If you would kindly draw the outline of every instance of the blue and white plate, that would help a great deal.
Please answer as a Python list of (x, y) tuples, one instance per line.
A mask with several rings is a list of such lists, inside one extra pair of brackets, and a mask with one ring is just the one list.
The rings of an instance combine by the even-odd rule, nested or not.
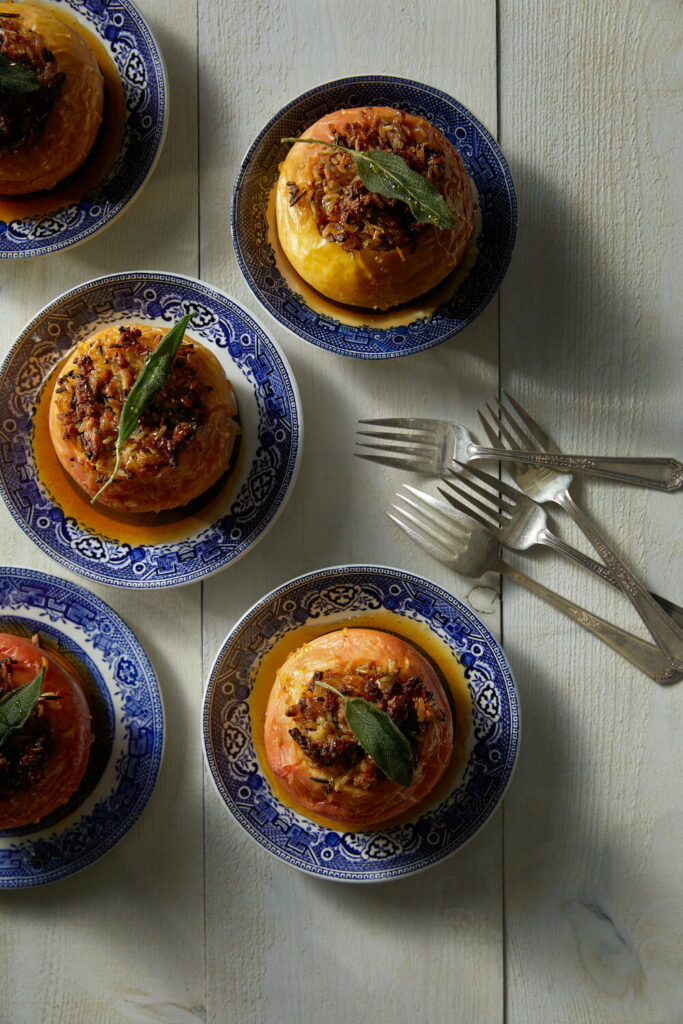
[(126, 103), (126, 116), (119, 153), (103, 180), (75, 202), (71, 202), (44, 213), (0, 221), (0, 258), (19, 258), (47, 254), (82, 242), (112, 223), (137, 196), (150, 176), (162, 148), (167, 124), (167, 81), (159, 48), (143, 18), (130, 0), (119, 0), (115, 3), (104, 3), (99, 0), (54, 0), (70, 17), (83, 24), (101, 43), (118, 71)]
[[(474, 320), (498, 290), (509, 264), (515, 239), (517, 219), (516, 196), (507, 163), (490, 133), (463, 105), (437, 89), (405, 79), (383, 76), (361, 76), (338, 80), (314, 88), (287, 105), (262, 129), (245, 157), (234, 188), (231, 223), (236, 257), (249, 286), (268, 311), (295, 334), (318, 346), (344, 356), (372, 359), (405, 356), (436, 346), (457, 333)], [(280, 143), (282, 137), (296, 136), (329, 111), (367, 105), (386, 105), (426, 118), (451, 141), (460, 154), (475, 189), (477, 234), (471, 266), (468, 255), (455, 273), (458, 287), (433, 313), (401, 326), (377, 326), (387, 315), (369, 312), (364, 326), (351, 326), (342, 319), (313, 310), (286, 282), (277, 266), (268, 235), (267, 212), (268, 200), (289, 147)]]
[[(266, 596), (244, 615), (229, 634), (214, 663), (204, 696), (203, 727), (205, 753), (217, 790), (234, 818), (263, 848), (286, 863), (318, 877), (339, 881), (370, 882), (394, 879), (427, 868), (460, 848), (479, 830), (497, 807), (511, 778), (518, 747), (520, 724), (517, 696), (511, 671), (498, 644), (475, 614), (461, 602), (431, 582), (401, 570), (374, 566), (351, 565), (324, 569), (292, 580)], [(279, 640), (302, 625), (323, 625), (332, 630), (362, 614), (385, 610), (423, 625), (456, 656), (462, 667), (471, 701), (472, 722), (465, 743), (467, 758), (447, 796), (436, 806), (416, 814), (414, 820), (369, 831), (349, 832), (322, 827), (297, 813), (276, 799), (259, 763), (252, 737), (249, 697), (260, 663)]]
[(161, 763), (164, 731), (162, 703), (155, 673), (136, 637), (108, 605), (76, 584), (28, 569), (0, 567), (0, 631), (29, 637), (38, 632), (47, 648), (77, 662), (90, 702), (95, 736), (88, 767), (80, 789), (66, 805), (39, 823), (0, 832), (0, 888), (16, 888), (37, 885), (63, 878), (87, 866), (112, 848), (134, 825), (152, 794)]
[[(188, 583), (207, 577), (240, 558), (262, 537), (280, 512), (294, 482), (301, 449), (301, 417), (296, 383), (280, 350), (257, 323), (221, 291), (199, 281), (167, 273), (139, 271), (111, 275), (81, 284), (50, 303), (25, 327), (0, 370), (0, 491), (15, 521), (38, 546), (65, 567), (94, 582), (132, 588), (161, 588)], [(113, 520), (108, 537), (87, 527), (87, 504), (81, 500), (68, 515), (39, 478), (34, 449), (33, 414), (42, 382), (72, 346), (108, 324), (140, 322), (170, 326), (187, 313), (192, 316), (187, 332), (208, 346), (221, 363), (235, 390), (241, 423), (240, 450), (235, 469), (218, 496), (195, 515), (180, 523), (171, 538), (157, 542), (126, 540), (126, 527)], [(43, 434), (38, 443), (51, 443)]]

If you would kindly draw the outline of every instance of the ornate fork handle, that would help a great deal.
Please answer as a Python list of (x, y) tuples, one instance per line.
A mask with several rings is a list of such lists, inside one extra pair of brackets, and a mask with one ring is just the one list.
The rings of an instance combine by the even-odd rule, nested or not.
[(683, 485), (683, 464), (672, 458), (636, 458), (592, 457), (488, 448), (474, 444), (469, 444), (466, 454), (472, 458), (484, 457), (523, 463), (544, 467), (566, 472), (581, 472), (643, 486), (668, 491), (676, 490)]
[(564, 508), (591, 543), (615, 578), (619, 586), (635, 607), (653, 638), (664, 654), (667, 660), (676, 671), (683, 671), (683, 632), (622, 563), (604, 541), (588, 518), (575, 503), (566, 488), (557, 492), (554, 498), (555, 502)]
[(560, 595), (521, 573), (501, 559), (496, 566), (498, 570), (530, 590), (566, 614), (584, 628), (601, 639), (652, 679), (661, 683), (674, 683), (683, 677), (681, 673), (673, 669), (659, 648), (638, 638), (627, 632), (577, 606)]
[[(618, 583), (607, 566), (599, 562), (558, 538), (549, 529), (543, 529), (537, 536), (537, 542), (549, 547), (592, 572), (604, 581), (616, 589), (621, 589)], [(671, 616), (678, 625), (683, 625), (683, 609), (654, 592), (649, 592), (655, 601)]]

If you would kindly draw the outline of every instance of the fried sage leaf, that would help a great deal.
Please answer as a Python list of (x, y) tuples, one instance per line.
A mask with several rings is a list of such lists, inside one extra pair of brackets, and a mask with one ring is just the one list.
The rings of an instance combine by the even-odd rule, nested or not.
[(4, 54), (0, 54), (0, 92), (28, 94), (38, 91), (41, 87), (40, 80), (32, 68), (23, 63), (10, 61)]
[(333, 692), (344, 702), (344, 715), (349, 728), (361, 747), (370, 755), (387, 778), (402, 786), (410, 785), (413, 775), (413, 759), (411, 747), (407, 737), (398, 727), (387, 713), (361, 697), (345, 697), (334, 687), (321, 681), (315, 683)]
[(41, 693), (46, 671), (44, 664), (39, 673), (32, 681), (17, 688), (4, 695), (0, 700), (0, 748), (11, 733), (23, 727), (34, 709)]
[(338, 144), (310, 138), (282, 138), (282, 143), (294, 143), (321, 144), (347, 153), (354, 161), (360, 180), (370, 192), (403, 201), (407, 204), (415, 220), (419, 223), (430, 224), (440, 228), (453, 229), (455, 224), (452, 214), (441, 194), (429, 180), (409, 167), (398, 154), (378, 150), (356, 151)]
[(110, 476), (91, 500), (92, 505), (115, 478), (119, 468), (121, 454), (125, 443), (134, 431), (141, 415), (166, 385), (170, 377), (174, 360), (192, 315), (187, 315), (170, 329), (147, 359), (138, 378), (128, 394), (121, 410), (116, 445), (116, 458), (114, 468)]

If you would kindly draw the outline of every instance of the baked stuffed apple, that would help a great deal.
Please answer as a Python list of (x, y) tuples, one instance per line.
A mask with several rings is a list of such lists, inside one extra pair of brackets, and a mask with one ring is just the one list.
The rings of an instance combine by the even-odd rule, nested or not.
[(20, 3), (0, 3), (0, 61), (28, 71), (28, 86), (14, 88), (11, 83), (0, 91), (0, 194), (15, 195), (51, 189), (82, 165), (92, 148), (102, 122), (104, 99), (104, 79), (93, 53), (79, 33), (46, 8)]
[(66, 803), (78, 789), (87, 767), (92, 739), (90, 710), (80, 682), (56, 657), (25, 638), (0, 633), (0, 700), (15, 690), (35, 679), (44, 664), (46, 672), (40, 697), (25, 723), (7, 735), (0, 746), (0, 829), (11, 829), (38, 822)]
[[(216, 357), (209, 349), (185, 336), (173, 360), (170, 376), (165, 386), (142, 412), (132, 433), (122, 448), (117, 474), (96, 500), (110, 509), (125, 513), (154, 513), (186, 505), (211, 487), (227, 471), (239, 429), (236, 421), (237, 407), (233, 389)], [(134, 325), (105, 328), (77, 345), (67, 359), (56, 382), (49, 408), (49, 431), (60, 464), (78, 486), (93, 499), (115, 470), (118, 430), (123, 406), (146, 361), (167, 332), (164, 328)]]
[[(356, 826), (371, 826), (402, 814), (430, 795), (449, 763), (453, 747), (453, 724), (450, 706), (435, 670), (411, 644), (393, 634), (367, 628), (346, 628), (321, 636), (293, 652), (278, 670), (266, 710), (264, 740), (266, 756), (273, 773), (291, 797), (309, 811)], [(390, 716), (409, 742), (413, 761), (412, 781), (404, 786), (387, 778), (351, 732), (345, 717), (343, 699), (338, 697), (361, 697)]]
[(359, 178), (353, 158), (341, 150), (300, 142), (293, 145), (281, 167), (276, 189), (276, 212), (278, 236), (284, 253), (300, 276), (315, 289), (337, 302), (362, 307), (384, 309), (413, 300), (441, 282), (462, 259), (469, 246), (474, 230), (472, 188), (461, 158), (448, 139), (423, 118), (387, 107), (365, 107), (339, 110), (324, 116), (299, 137), (333, 142), (355, 151), (381, 150), (401, 157), (410, 169), (424, 176), (438, 190), (453, 216), (453, 229), (417, 223), (406, 203), (368, 191)]

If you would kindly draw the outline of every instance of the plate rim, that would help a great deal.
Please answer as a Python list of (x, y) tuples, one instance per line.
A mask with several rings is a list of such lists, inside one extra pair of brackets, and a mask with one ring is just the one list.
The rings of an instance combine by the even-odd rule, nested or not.
[[(158, 67), (158, 76), (154, 79), (158, 90), (160, 117), (160, 130), (152, 158), (145, 174), (137, 183), (132, 194), (123, 202), (117, 210), (89, 229), (84, 229), (72, 240), (57, 241), (28, 250), (8, 251), (0, 245), (0, 259), (24, 259), (47, 255), (81, 245), (107, 228), (121, 217), (139, 197), (152, 176), (165, 144), (169, 123), (170, 97), (168, 75), (162, 51), (155, 36), (143, 14), (132, 0), (116, 0), (132, 18), (136, 19), (147, 34), (153, 50), (152, 59)], [(108, 40), (100, 34), (98, 26), (84, 18), (81, 9), (83, 0), (47, 0), (46, 7), (58, 9), (60, 5), (67, 7), (74, 18), (95, 34), (109, 52)], [(54, 215), (71, 206), (81, 207), (86, 196), (101, 186), (101, 182), (86, 191), (77, 201), (59, 206), (45, 215)], [(18, 220), (27, 220), (24, 216)]]
[[(159, 679), (153, 664), (137, 635), (119, 613), (100, 597), (73, 580), (58, 578), (49, 573), (26, 566), (10, 566), (2, 564), (0, 568), (0, 580), (9, 577), (26, 582), (37, 581), (49, 587), (62, 589), (77, 596), (81, 600), (85, 599), (109, 620), (114, 622), (138, 657), (145, 670), (145, 676), (151, 707), (157, 706), (157, 727), (154, 731), (154, 743), (150, 758), (150, 780), (136, 801), (132, 812), (116, 831), (109, 833), (100, 848), (91, 851), (85, 858), (81, 854), (74, 865), (63, 865), (50, 871), (46, 878), (41, 871), (35, 875), (13, 876), (9, 881), (7, 875), (0, 873), (0, 891), (28, 888), (60, 881), (84, 870), (111, 851), (130, 831), (142, 815), (153, 795), (162, 769), (166, 747), (166, 716)], [(0, 850), (11, 850), (12, 844), (31, 846), (32, 833), (12, 834), (13, 830), (4, 830), (5, 834), (0, 834)], [(51, 836), (58, 835), (63, 821), (70, 821), (69, 830), (79, 829), (85, 815), (79, 815), (80, 804), (67, 816), (46, 827)], [(84, 798), (84, 803), (92, 799), (102, 785), (106, 769), (118, 752), (114, 742), (106, 766), (94, 787)], [(116, 730), (126, 723), (114, 704), (114, 729), (110, 738), (114, 741)], [(102, 683), (107, 689), (110, 699), (115, 693), (114, 687), (109, 685), (108, 673), (101, 672)], [(32, 605), (29, 615), (16, 617), (40, 626)], [(71, 637), (76, 646), (90, 657), (81, 642)], [(55, 630), (66, 635), (65, 631), (54, 626)], [(112, 794), (102, 793), (103, 800)], [(94, 678), (95, 685), (101, 690), (98, 681)], [(101, 800), (94, 804), (93, 810), (100, 804)], [(63, 627), (64, 619), (58, 624)]]
[[(64, 555), (47, 546), (41, 538), (28, 530), (25, 521), (17, 517), (15, 508), (9, 497), (2, 472), (0, 472), (0, 494), (13, 520), (27, 537), (42, 551), (59, 564), (91, 583), (102, 584), (122, 590), (138, 590), (147, 589), (162, 590), (172, 587), (184, 586), (203, 581), (235, 564), (256, 546), (270, 530), (286, 506), (296, 484), (301, 465), (304, 440), (303, 410), (297, 382), (288, 359), (280, 346), (252, 313), (246, 310), (224, 290), (201, 279), (170, 271), (142, 269), (115, 272), (89, 279), (68, 289), (42, 307), (22, 328), (0, 364), (0, 382), (5, 367), (18, 353), (37, 323), (63, 302), (93, 287), (123, 280), (150, 278), (155, 280), (184, 283), (214, 292), (238, 310), (240, 315), (255, 325), (275, 351), (286, 372), (293, 395), (293, 407), (296, 412), (296, 444), (293, 448), (293, 463), (290, 478), (279, 504), (271, 517), (250, 544), (228, 561), (206, 571), (197, 570), (180, 580), (143, 581), (110, 579), (94, 572), (88, 573), (85, 568), (77, 567)], [(52, 507), (59, 508), (49, 498)], [(141, 545), (150, 548), (155, 545)]]
[[(519, 692), (514, 674), (501, 645), (475, 611), (459, 598), (431, 579), (406, 569), (375, 563), (339, 563), (303, 573), (275, 587), (251, 605), (236, 621), (223, 640), (212, 662), (203, 692), (200, 727), (205, 763), (220, 801), (232, 820), (263, 850), (280, 862), (305, 874), (323, 881), (354, 884), (372, 884), (396, 881), (428, 870), (455, 855), (467, 845), (499, 810), (516, 771), (522, 734), (522, 719)], [(212, 690), (218, 668), (230, 641), (249, 618), (256, 614), (274, 599), (284, 594), (293, 587), (307, 582), (355, 571), (378, 573), (385, 577), (396, 574), (421, 585), (426, 585), (441, 597), (464, 611), (478, 624), (488, 644), (492, 646), (508, 673), (512, 724), (511, 737), (512, 760), (502, 789), (493, 807), (486, 809), (484, 815), (461, 843), (437, 858), (415, 866), (406, 865), (388, 874), (382, 868), (370, 875), (338, 871), (333, 875), (286, 857), (269, 843), (263, 842), (261, 835), (248, 827), (234, 811), (219, 785), (219, 774), (215, 754), (210, 743), (210, 713), (212, 706)], [(307, 826), (347, 834), (350, 830), (341, 828), (337, 830), (319, 825), (298, 812), (293, 811), (297, 818), (304, 820)], [(276, 804), (282, 804), (275, 795), (254, 751), (259, 774)], [(384, 831), (381, 822), (377, 829), (364, 831)]]
[[(437, 87), (400, 76), (366, 74), (341, 77), (312, 87), (289, 101), (276, 113), (258, 133), (246, 150), (233, 186), (230, 210), (230, 224), (233, 247), (241, 273), (251, 292), (264, 309), (295, 337), (333, 354), (344, 357), (371, 360), (406, 357), (434, 348), (454, 337), (473, 322), (485, 309), (499, 291), (510, 265), (515, 245), (518, 225), (518, 204), (515, 186), (508, 162), (492, 132), (461, 102)], [(508, 245), (496, 281), (477, 308), (457, 328), (445, 330), (436, 338), (402, 351), (358, 352), (332, 347), (302, 330), (295, 330), (269, 301), (265, 301), (247, 266), (237, 224), (237, 209), (240, 189), (245, 178), (255, 151), (268, 132), (297, 104), (331, 89), (363, 83), (401, 85), (420, 90), (461, 110), (495, 153), (505, 179), (510, 203), (510, 219), (511, 227)], [(373, 328), (373, 334), (388, 333), (391, 328)], [(286, 285), (295, 299), (296, 294)], [(329, 320), (337, 322), (330, 314)]]

